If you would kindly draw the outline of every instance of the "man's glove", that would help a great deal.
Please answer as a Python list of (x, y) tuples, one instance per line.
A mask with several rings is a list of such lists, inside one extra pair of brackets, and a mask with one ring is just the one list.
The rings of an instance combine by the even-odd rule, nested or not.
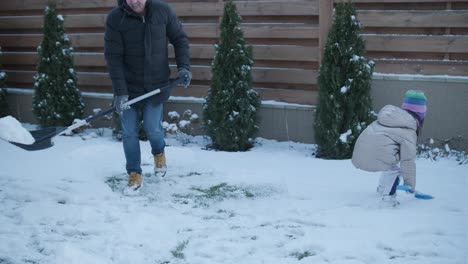
[(184, 68), (182, 68), (178, 70), (178, 79), (179, 77), (182, 81), (182, 83), (180, 85), (184, 86), (184, 88), (187, 88), (189, 85), (191, 81), (192, 77), (192, 75), (190, 71)]
[(122, 115), (123, 111), (130, 109), (130, 106), (128, 105), (124, 105), (128, 100), (128, 95), (121, 95), (119, 96), (115, 96), (114, 99), (113, 104), (115, 108), (117, 113), (120, 115)]

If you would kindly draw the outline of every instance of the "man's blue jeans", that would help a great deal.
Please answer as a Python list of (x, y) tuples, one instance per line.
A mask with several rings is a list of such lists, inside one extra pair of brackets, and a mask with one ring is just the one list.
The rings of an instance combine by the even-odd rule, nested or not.
[(153, 155), (163, 153), (165, 148), (164, 133), (161, 122), (163, 113), (163, 103), (156, 104), (151, 101), (153, 100), (145, 100), (136, 106), (134, 105), (129, 109), (124, 111), (120, 117), (122, 129), (123, 141), (123, 146), (126, 159), (126, 168), (128, 175), (132, 172), (142, 173), (141, 164), (141, 158), (139, 136), (139, 125), (140, 121), (139, 116), (139, 107), (142, 107), (143, 111), (143, 127), (150, 143), (152, 149), (151, 151)]

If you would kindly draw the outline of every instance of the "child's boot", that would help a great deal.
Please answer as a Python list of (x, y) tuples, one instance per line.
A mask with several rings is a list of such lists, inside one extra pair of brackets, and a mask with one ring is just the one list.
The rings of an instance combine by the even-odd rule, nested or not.
[(400, 204), (396, 198), (398, 196), (395, 194), (391, 195), (382, 195), (381, 201), (380, 203), (381, 207), (396, 207)]
[(156, 176), (164, 177), (166, 173), (167, 170), (165, 153), (163, 152), (164, 153), (156, 154), (154, 157), (154, 162), (155, 166), (154, 167), (154, 171)]

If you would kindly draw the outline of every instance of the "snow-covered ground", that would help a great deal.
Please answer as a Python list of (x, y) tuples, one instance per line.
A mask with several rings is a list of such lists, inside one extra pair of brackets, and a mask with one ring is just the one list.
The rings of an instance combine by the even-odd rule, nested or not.
[(144, 168), (144, 185), (139, 196), (129, 197), (121, 194), (126, 182), (124, 157), (121, 143), (111, 137), (106, 129), (102, 135), (87, 132), (80, 135), (56, 137), (53, 148), (34, 152), (28, 152), (0, 139), (0, 263), (52, 263), (121, 264), (136, 263), (161, 264), (188, 263), (192, 264), (265, 263), (271, 264), (290, 263), (347, 263), (462, 264), (468, 261), (467, 166), (450, 159), (443, 159), (436, 162), (425, 159), (417, 160), (417, 188), (436, 197), (432, 200), (419, 200), (403, 192), (399, 193), (400, 206), (396, 208), (380, 207), (375, 190), (379, 174), (360, 171), (354, 168), (349, 160), (334, 161), (313, 158), (314, 145), (260, 140), (251, 151), (235, 153), (204, 150), (203, 137), (192, 138), (193, 143), (183, 146), (174, 137), (167, 140), (168, 175), (161, 180), (152, 176), (152, 160), (148, 142), (142, 142)]

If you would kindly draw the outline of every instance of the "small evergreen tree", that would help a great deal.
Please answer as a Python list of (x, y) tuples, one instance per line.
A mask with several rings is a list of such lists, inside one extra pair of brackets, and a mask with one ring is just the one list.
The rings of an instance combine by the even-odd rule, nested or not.
[(39, 61), (37, 69), (38, 73), (34, 76), (35, 82), (35, 93), (33, 101), (33, 105), (34, 113), (37, 119), (42, 126), (69, 126), (76, 118), (80, 118), (83, 114), (84, 106), (81, 95), (76, 85), (77, 77), (74, 68), (71, 43), (64, 31), (64, 20), (62, 16), (57, 14), (55, 4), (49, 3), (45, 9), (43, 33), (43, 40), (41, 44), (38, 48)]
[(374, 118), (372, 111), (372, 102), (370, 94), (371, 84), (371, 78), (373, 73), (374, 63), (366, 60), (363, 56), (365, 52), (365, 43), (360, 35), (361, 25), (357, 19), (354, 5), (350, 2), (337, 3), (335, 10), (335, 19), (330, 30), (325, 48), (323, 61), (321, 65), (318, 79), (319, 99), (314, 123), (315, 137), (318, 148), (317, 157), (329, 159), (346, 159), (351, 157), (355, 142), (361, 131), (367, 127)]
[(231, 151), (245, 151), (252, 147), (254, 141), (253, 137), (258, 130), (257, 121), (257, 110), (260, 104), (260, 99), (258, 94), (252, 88), (252, 83), (251, 68), (253, 63), (251, 46), (246, 47), (245, 40), (240, 25), (241, 18), (233, 1), (230, 0), (225, 3), (223, 18), (221, 24), (221, 33), (219, 45), (215, 45), (216, 52), (212, 64), (212, 83), (204, 104), (203, 115), (203, 123), (208, 135), (212, 141), (211, 147), (218, 150)]
[[(5, 84), (6, 78), (6, 73), (1, 71), (0, 72), (0, 118), (8, 115), (9, 113), (9, 109), (8, 104), (6, 98), (6, 91), (3, 89)], [(1, 59), (1, 46), (0, 49), (0, 69), (2, 68)]]

